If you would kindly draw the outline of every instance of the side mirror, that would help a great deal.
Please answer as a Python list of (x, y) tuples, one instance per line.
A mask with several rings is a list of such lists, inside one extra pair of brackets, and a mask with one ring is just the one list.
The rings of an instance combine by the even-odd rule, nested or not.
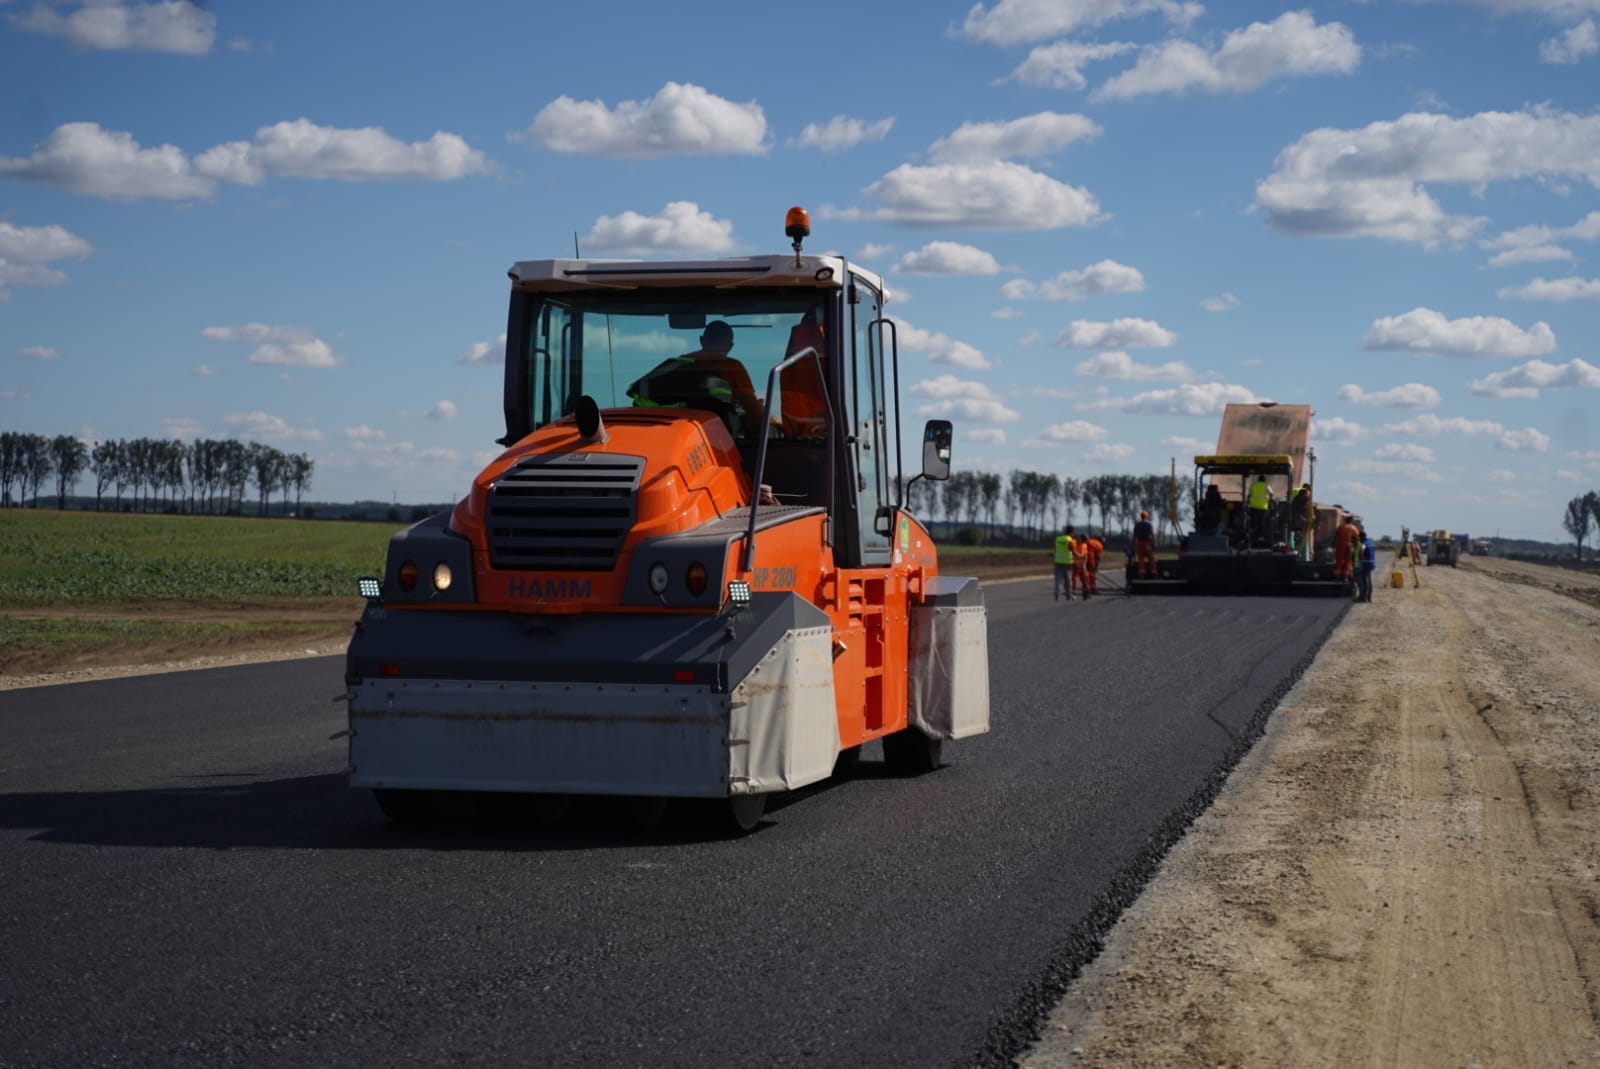
[(931, 480), (940, 481), (948, 479), (950, 474), (950, 461), (953, 436), (953, 426), (950, 421), (937, 419), (926, 422), (923, 443), (922, 476)]

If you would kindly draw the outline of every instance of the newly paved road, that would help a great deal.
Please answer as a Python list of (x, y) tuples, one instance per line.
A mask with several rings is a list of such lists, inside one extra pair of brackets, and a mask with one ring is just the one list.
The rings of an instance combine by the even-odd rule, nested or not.
[(946, 768), (917, 780), (888, 779), (871, 750), (857, 775), (771, 806), (764, 826), (745, 838), (633, 833), (596, 819), (559, 831), (478, 827), (417, 833), (388, 827), (367, 796), (344, 787), (340, 660), (322, 659), (0, 693), (0, 1067), (361, 1065), (934, 1066), (1005, 1062), (1149, 871), (1160, 848), (1207, 798), (1276, 695), (1338, 619), (1339, 601), (1183, 598), (1052, 603), (1047, 584), (1032, 581), (989, 588), (993, 733), (946, 747)]

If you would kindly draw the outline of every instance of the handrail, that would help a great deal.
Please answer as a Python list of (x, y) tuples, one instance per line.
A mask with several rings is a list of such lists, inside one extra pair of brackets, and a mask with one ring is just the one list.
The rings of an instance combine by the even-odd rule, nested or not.
[(773, 367), (769, 372), (767, 387), (763, 401), (762, 424), (758, 440), (756, 463), (752, 478), (753, 498), (750, 505), (750, 515), (740, 572), (747, 572), (751, 569), (757, 513), (771, 427), (770, 410), (779, 372), (810, 358), (817, 362), (819, 384), (823, 392), (824, 405), (832, 425), (827, 436), (828, 448), (829, 480), (831, 484), (834, 461), (833, 449), (834, 435), (831, 430), (839, 424), (826, 383), (825, 367), (822, 356), (815, 347), (808, 345)]

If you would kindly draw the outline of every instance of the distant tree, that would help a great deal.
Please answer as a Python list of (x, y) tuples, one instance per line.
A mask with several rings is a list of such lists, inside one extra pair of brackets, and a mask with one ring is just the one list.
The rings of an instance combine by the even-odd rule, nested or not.
[(96, 511), (101, 511), (104, 492), (107, 487), (114, 484), (116, 472), (121, 453), (120, 442), (113, 440), (105, 440), (95, 444), (90, 453), (90, 465), (96, 480)]
[(1573, 498), (1567, 504), (1562, 523), (1566, 530), (1575, 539), (1578, 561), (1583, 560), (1583, 548), (1591, 525), (1598, 518), (1592, 507), (1596, 494), (1591, 493)]
[(980, 491), (987, 530), (986, 535), (992, 537), (1003, 484), (999, 475), (994, 473), (983, 473), (980, 477)]
[(290, 457), (290, 479), (295, 490), (296, 514), (302, 513), (301, 502), (303, 494), (310, 484), (314, 468), (314, 461), (305, 454), (295, 454)]
[(21, 464), (23, 434), (7, 431), (0, 434), (0, 506), (16, 504), (20, 503), (13, 495), (11, 490), (12, 484), (20, 479), (22, 471)]
[(42, 435), (26, 434), (21, 437), (21, 497), (23, 501), (33, 498), (33, 506), (37, 508), (37, 498), (40, 488), (52, 472), (54, 467), (50, 449), (50, 439)]
[(70, 435), (60, 435), (50, 441), (50, 451), (54, 466), (57, 484), (58, 509), (64, 509), (68, 490), (74, 488), (79, 477), (87, 468), (89, 461), (89, 448), (79, 439)]

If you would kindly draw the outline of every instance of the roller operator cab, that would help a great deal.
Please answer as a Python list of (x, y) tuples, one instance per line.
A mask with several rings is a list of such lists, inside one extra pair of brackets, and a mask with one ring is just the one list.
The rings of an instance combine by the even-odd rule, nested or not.
[[(372, 790), (393, 819), (422, 818), (449, 794), (532, 795), (547, 803), (582, 794), (720, 799), (733, 823), (746, 830), (759, 820), (767, 795), (822, 780), (864, 743), (881, 738), (887, 764), (906, 773), (937, 768), (943, 742), (989, 729), (985, 606), (976, 580), (941, 576), (930, 533), (904, 506), (896, 336), (881, 278), (836, 256), (803, 255), (806, 214), (795, 208), (785, 223), (794, 254), (693, 262), (530, 260), (512, 266), (504, 384), (505, 446), (455, 507), (393, 536), (383, 576), (361, 582), (368, 603), (347, 652), (350, 784)], [(952, 425), (933, 419), (921, 431), (921, 478), (948, 478)]]

